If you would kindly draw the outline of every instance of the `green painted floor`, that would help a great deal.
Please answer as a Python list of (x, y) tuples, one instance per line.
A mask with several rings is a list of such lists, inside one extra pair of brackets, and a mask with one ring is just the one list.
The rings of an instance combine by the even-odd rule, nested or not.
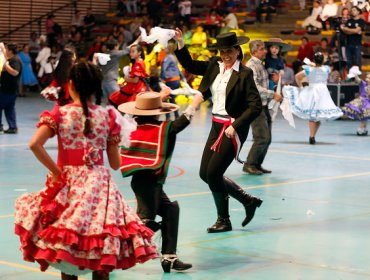
[[(164, 274), (157, 259), (126, 271), (116, 271), (111, 274), (111, 279), (182, 279), (186, 280), (211, 279), (256, 279), (260, 280), (319, 279), (370, 279), (370, 137), (359, 137), (355, 135), (357, 123), (350, 121), (336, 121), (323, 123), (317, 136), (318, 145), (308, 145), (308, 122), (296, 119), (296, 129), (291, 128), (280, 116), (273, 125), (273, 141), (263, 167), (273, 170), (273, 174), (256, 177), (243, 174), (241, 165), (233, 162), (226, 174), (241, 185), (252, 194), (260, 197), (265, 201), (257, 211), (254, 220), (245, 228), (241, 227), (244, 211), (240, 204), (231, 199), (230, 208), (234, 231), (220, 234), (206, 234), (206, 228), (216, 220), (215, 207), (207, 186), (199, 178), (198, 171), (201, 154), (210, 125), (210, 115), (205, 105), (195, 118), (191, 126), (179, 134), (169, 176), (165, 188), (168, 194), (180, 202), (181, 212), (178, 254), (182, 260), (193, 263), (193, 268), (187, 272)], [(39, 112), (49, 108), (53, 105), (35, 95), (17, 99), (18, 135), (0, 135), (0, 280), (59, 279), (59, 272), (51, 269), (44, 273), (38, 271), (38, 265), (22, 261), (19, 242), (13, 232), (13, 208), (16, 197), (26, 191), (35, 191), (42, 188), (46, 171), (34, 157), (26, 145), (34, 131)], [(129, 186), (129, 178), (122, 179), (119, 172), (114, 172), (115, 179), (128, 202), (135, 208), (134, 196)], [(47, 146), (49, 152), (56, 157), (56, 143), (54, 138)], [(241, 152), (245, 158), (252, 143), (250, 136)], [(155, 240), (160, 241), (160, 237), (156, 236)], [(84, 279), (91, 279), (88, 274)]]

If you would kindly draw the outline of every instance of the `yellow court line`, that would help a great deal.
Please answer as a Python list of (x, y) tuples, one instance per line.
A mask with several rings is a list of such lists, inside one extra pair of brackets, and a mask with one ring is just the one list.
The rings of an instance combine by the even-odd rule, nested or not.
[(48, 271), (42, 272), (38, 269), (33, 267), (23, 265), (15, 263), (14, 263), (3, 261), (0, 260), (0, 265), (3, 265), (11, 267), (19, 268), (35, 272), (44, 273), (51, 275), (60, 277), (60, 273)]
[[(55, 276), (60, 277), (60, 272), (56, 272), (48, 271), (43, 272), (41, 271), (37, 268), (32, 267), (19, 264), (10, 262), (8, 262), (0, 260), (0, 265), (1, 265), (18, 268), (26, 270), (33, 271), (31, 272), (43, 273)], [(80, 280), (86, 280), (88, 279), (84, 278), (79, 277)]]
[[(363, 173), (356, 173), (344, 175), (327, 177), (323, 177), (307, 179), (300, 180), (294, 181), (290, 181), (277, 183), (273, 183), (254, 186), (246, 187), (242, 188), (245, 190), (252, 189), (259, 189), (271, 187), (276, 187), (289, 185), (307, 183), (324, 181), (333, 180), (337, 180), (347, 178), (357, 177), (364, 176), (370, 176), (370, 172), (365, 172)], [(189, 197), (205, 195), (211, 194), (211, 192), (209, 191), (206, 191), (202, 192), (197, 192), (181, 194), (169, 195), (170, 198)], [(7, 218), (15, 216), (11, 214), (8, 215), (0, 216), (0, 220), (2, 218)], [(135, 198), (134, 200), (126, 200), (127, 203), (131, 203), (136, 202)]]
[(8, 214), (10, 215), (6, 215), (0, 216), (0, 220), (2, 218), (7, 218), (12, 217), (15, 215), (13, 214)]

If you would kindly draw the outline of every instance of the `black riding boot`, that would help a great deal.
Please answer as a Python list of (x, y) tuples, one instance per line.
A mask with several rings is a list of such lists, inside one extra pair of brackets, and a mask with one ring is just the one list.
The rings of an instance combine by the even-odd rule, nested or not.
[(228, 195), (223, 193), (217, 192), (212, 192), (216, 207), (218, 216), (216, 223), (207, 229), (208, 233), (216, 233), (230, 231), (232, 230), (232, 226), (230, 221), (229, 218), (229, 203), (228, 199), (229, 199)]
[(192, 265), (188, 263), (185, 263), (178, 259), (176, 254), (178, 233), (179, 221), (179, 207), (177, 201), (174, 201), (165, 209), (162, 218), (162, 224), (161, 228), (162, 234), (162, 255), (161, 264), (164, 272), (170, 272), (171, 268), (180, 271), (186, 270), (192, 267)]
[(263, 201), (260, 199), (251, 195), (246, 192), (238, 185), (230, 179), (228, 177), (224, 176), (224, 182), (226, 186), (228, 192), (230, 196), (234, 198), (238, 201), (243, 204), (244, 208), (245, 208), (246, 216), (242, 223), (243, 227), (247, 225), (253, 218), (257, 207), (260, 207)]
[(168, 205), (167, 209), (164, 209), (164, 212), (162, 216), (162, 225), (161, 229), (162, 233), (162, 254), (176, 254), (179, 220), (179, 207), (177, 201), (175, 201)]

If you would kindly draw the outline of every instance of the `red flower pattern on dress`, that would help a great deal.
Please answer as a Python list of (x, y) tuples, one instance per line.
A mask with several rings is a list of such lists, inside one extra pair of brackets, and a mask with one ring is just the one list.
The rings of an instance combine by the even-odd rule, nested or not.
[[(65, 184), (53, 199), (57, 216), (55, 220), (43, 221), (40, 209), (42, 199), (40, 192), (24, 194), (16, 200), (15, 213), (16, 232), (21, 238), (23, 254), (26, 260), (33, 261), (36, 253), (40, 259), (41, 269), (45, 270), (51, 262), (56, 267), (59, 261), (52, 258), (60, 249), (67, 260), (71, 260), (81, 268), (110, 271), (115, 268), (129, 268), (137, 262), (143, 262), (152, 258), (156, 257), (155, 247), (151, 239), (153, 232), (144, 226), (137, 215), (125, 202), (116, 184), (112, 181), (110, 171), (103, 165), (95, 165), (100, 155), (100, 151), (106, 149), (108, 138), (113, 137), (119, 137), (120, 130), (115, 122), (109, 119), (116, 114), (109, 114), (109, 110), (96, 106), (88, 109), (95, 117), (91, 119), (93, 137), (85, 137), (82, 132), (84, 125), (82, 107), (66, 105), (57, 110), (58, 115), (44, 123), (50, 126), (58, 120), (56, 124), (59, 144), (62, 148), (58, 152), (83, 150), (85, 154), (85, 165), (68, 165), (62, 166), (62, 172), (65, 177)], [(109, 266), (102, 266), (109, 258), (109, 263), (114, 260), (115, 265)], [(70, 135), (76, 132), (75, 138)]]

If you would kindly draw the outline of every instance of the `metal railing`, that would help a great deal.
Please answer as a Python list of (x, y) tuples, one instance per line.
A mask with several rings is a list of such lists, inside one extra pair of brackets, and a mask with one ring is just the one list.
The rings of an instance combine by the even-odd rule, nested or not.
[[(67, 3), (60, 6), (56, 8), (52, 8), (53, 6), (57, 6), (57, 1), (50, 0), (51, 9), (43, 14), (40, 15), (39, 12), (34, 18), (33, 14), (34, 8), (33, 3), (39, 3), (38, 0), (29, 0), (30, 10), (26, 16), (30, 19), (28, 21), (21, 23), (17, 26), (9, 30), (3, 30), (3, 32), (0, 36), (0, 41), (5, 40), (11, 39), (11, 37), (19, 31), (25, 28), (29, 27), (29, 33), (31, 34), (37, 23), (38, 34), (42, 34), (42, 22), (46, 19), (49, 14), (53, 13), (55, 14), (61, 11), (66, 9), (70, 9), (72, 15), (76, 11), (81, 4), (81, 2), (90, 7), (100, 4), (93, 0), (71, 0)], [(117, 4), (117, 0), (108, 0), (108, 10), (112, 11), (116, 10)], [(9, 14), (8, 22), (8, 26), (11, 26), (12, 22), (12, 14), (14, 14), (13, 9), (15, 10), (17, 8), (12, 8), (9, 3), (9, 7), (8, 16)]]
[[(10, 37), (12, 34), (28, 26), (30, 26), (34, 23), (37, 23), (38, 25), (39, 30), (39, 34), (41, 34), (41, 23), (44, 18), (47, 18), (48, 15), (53, 14), (59, 11), (72, 6), (74, 11), (76, 10), (77, 4), (77, 0), (71, 0), (70, 2), (59, 7), (51, 10), (46, 13), (42, 15), (32, 19), (10, 30), (6, 33), (5, 33), (0, 36), (0, 40), (6, 38)], [(9, 11), (9, 15), (11, 15), (11, 11)], [(31, 0), (31, 4), (32, 6), (32, 2)]]

